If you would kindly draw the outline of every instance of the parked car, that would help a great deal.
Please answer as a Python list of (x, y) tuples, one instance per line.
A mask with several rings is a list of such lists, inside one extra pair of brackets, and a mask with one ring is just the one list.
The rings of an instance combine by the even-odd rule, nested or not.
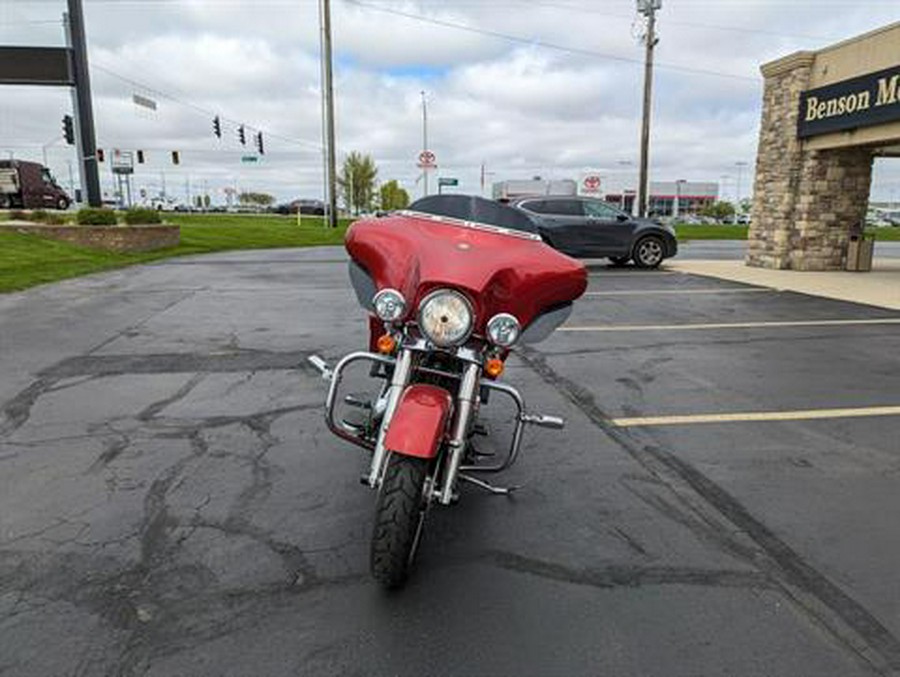
[(0, 160), (0, 208), (53, 209), (65, 210), (71, 205), (71, 199), (59, 185), (48, 169), (39, 163), (16, 160)]
[(319, 215), (321, 216), (325, 214), (325, 204), (321, 200), (311, 199), (299, 199), (288, 203), (279, 205), (275, 208), (275, 212), (281, 214), (298, 214), (298, 210), (301, 215)]
[(591, 258), (607, 257), (621, 266), (631, 260), (640, 268), (656, 268), (664, 259), (677, 255), (677, 241), (674, 228), (652, 219), (636, 218), (601, 200), (587, 197), (553, 196), (536, 196), (515, 200), (512, 205), (530, 215), (537, 224), (538, 232), (547, 243), (566, 254), (578, 258)]

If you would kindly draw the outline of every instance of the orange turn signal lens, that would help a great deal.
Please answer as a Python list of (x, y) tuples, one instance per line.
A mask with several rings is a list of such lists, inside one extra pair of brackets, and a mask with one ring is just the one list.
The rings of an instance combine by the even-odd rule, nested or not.
[(491, 358), (485, 363), (484, 370), (486, 374), (493, 378), (500, 376), (504, 370), (504, 362), (498, 358)]
[(386, 334), (381, 336), (377, 339), (376, 346), (379, 353), (385, 354), (389, 354), (393, 353), (396, 347), (396, 342), (391, 334)]

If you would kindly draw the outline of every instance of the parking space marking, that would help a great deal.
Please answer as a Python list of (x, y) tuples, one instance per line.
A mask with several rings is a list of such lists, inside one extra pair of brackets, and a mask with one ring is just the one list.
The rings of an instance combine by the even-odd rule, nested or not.
[(727, 323), (685, 324), (661, 325), (607, 325), (585, 326), (565, 326), (558, 329), (559, 332), (620, 332), (643, 331), (681, 331), (768, 328), (797, 327), (808, 327), (874, 325), (893, 325), (900, 324), (900, 318), (883, 318), (879, 319), (835, 320), (785, 321), (771, 321)]
[(667, 289), (633, 290), (591, 291), (585, 292), (584, 296), (625, 296), (648, 295), (671, 295), (694, 294), (725, 294), (748, 293), (779, 293), (781, 290), (769, 288), (700, 288), (698, 289), (689, 289), (679, 290)]
[(900, 415), (900, 406), (874, 407), (823, 409), (784, 411), (731, 413), (687, 415), (655, 416), (611, 419), (611, 423), (618, 427), (659, 426), (716, 423), (794, 421), (824, 419), (893, 416)]

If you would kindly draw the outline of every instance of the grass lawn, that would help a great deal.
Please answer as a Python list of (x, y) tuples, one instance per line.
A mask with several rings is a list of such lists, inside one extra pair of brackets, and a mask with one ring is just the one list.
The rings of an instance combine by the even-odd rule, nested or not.
[(299, 227), (295, 216), (254, 216), (223, 214), (200, 215), (190, 214), (166, 214), (167, 221), (181, 226), (181, 244), (177, 247), (153, 252), (133, 254), (120, 254), (83, 248), (35, 236), (0, 231), (0, 292), (20, 290), (36, 285), (105, 270), (177, 256), (243, 249), (294, 247), (341, 244), (349, 221), (345, 220), (334, 230), (326, 228), (319, 217), (305, 217)]
[[(166, 213), (166, 220), (181, 226), (181, 244), (175, 248), (140, 254), (119, 254), (76, 247), (68, 244), (12, 232), (0, 232), (0, 293), (24, 289), (35, 285), (145, 262), (176, 256), (234, 250), (315, 246), (341, 244), (349, 221), (343, 219), (339, 228), (332, 230), (325, 227), (320, 217), (304, 217), (299, 227), (295, 216), (216, 214), (190, 214)], [(712, 239), (746, 240), (748, 227), (735, 225), (677, 225), (676, 230), (681, 241)], [(900, 241), (900, 228), (872, 228), (868, 231), (879, 240)], [(0, 211), (0, 221), (7, 220), (7, 214)]]
[[(747, 240), (748, 225), (696, 225), (676, 224), (676, 230), (679, 241), (684, 242), (692, 240)], [(866, 229), (866, 235), (875, 237), (876, 241), (900, 241), (900, 228), (894, 227), (883, 227), (877, 228), (871, 227)]]

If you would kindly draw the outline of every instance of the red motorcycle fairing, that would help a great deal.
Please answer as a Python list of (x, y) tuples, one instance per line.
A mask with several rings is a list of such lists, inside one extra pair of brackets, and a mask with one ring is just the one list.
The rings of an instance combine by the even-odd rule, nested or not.
[(487, 321), (499, 312), (513, 313), (524, 329), (536, 317), (549, 308), (573, 301), (582, 295), (587, 285), (587, 271), (583, 264), (557, 251), (540, 241), (526, 236), (464, 226), (447, 219), (409, 212), (382, 218), (361, 220), (352, 225), (345, 238), (346, 247), (351, 256), (373, 279), (378, 290), (388, 287), (399, 290), (408, 302), (405, 322), (413, 318), (423, 297), (436, 288), (454, 288), (466, 293), (474, 305), (476, 334), (483, 334)]
[(384, 441), (384, 448), (390, 452), (426, 459), (432, 459), (436, 457), (445, 433), (452, 409), (452, 398), (446, 390), (433, 385), (415, 384), (407, 387), (401, 396), (387, 430)]

